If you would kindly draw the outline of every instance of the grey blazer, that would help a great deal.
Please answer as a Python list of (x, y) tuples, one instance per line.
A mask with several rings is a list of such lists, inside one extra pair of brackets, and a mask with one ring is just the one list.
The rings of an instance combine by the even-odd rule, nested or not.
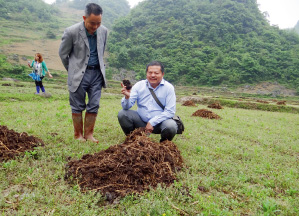
[[(89, 44), (84, 26), (84, 22), (81, 22), (67, 28), (66, 29), (62, 37), (62, 41), (60, 45), (59, 51), (59, 55), (64, 66), (68, 72), (68, 88), (70, 92), (75, 92), (80, 84), (85, 72), (88, 62), (90, 54)], [(106, 44), (107, 36), (107, 28), (101, 25), (97, 30), (97, 48), (100, 67), (104, 80), (103, 87), (106, 88), (105, 66), (103, 60), (104, 52)]]

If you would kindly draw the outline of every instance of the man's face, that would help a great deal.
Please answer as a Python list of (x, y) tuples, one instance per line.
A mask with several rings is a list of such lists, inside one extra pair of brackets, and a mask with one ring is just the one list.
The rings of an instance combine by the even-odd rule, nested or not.
[(96, 15), (92, 14), (88, 17), (83, 16), (84, 21), (85, 25), (85, 27), (87, 30), (89, 34), (94, 34), (94, 33), (101, 24), (102, 17), (101, 13), (100, 15)]
[(147, 79), (153, 88), (156, 88), (160, 83), (163, 78), (164, 74), (163, 72), (162, 74), (161, 67), (159, 66), (149, 66), (146, 75), (147, 73)]

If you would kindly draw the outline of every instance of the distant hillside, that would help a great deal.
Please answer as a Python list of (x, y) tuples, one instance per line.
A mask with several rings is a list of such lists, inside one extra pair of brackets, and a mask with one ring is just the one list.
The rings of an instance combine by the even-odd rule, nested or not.
[(27, 23), (32, 22), (45, 22), (47, 23), (52, 22), (56, 20), (55, 17), (59, 14), (59, 10), (45, 3), (41, 0), (18, 0), (10, 1), (0, 0), (0, 19), (10, 20), (14, 20)]
[(167, 68), (165, 77), (173, 83), (192, 85), (209, 85), (255, 83), (266, 80), (271, 80), (290, 84), (294, 87), (299, 86), (299, 39), (298, 35), (270, 26), (260, 11), (255, 0), (146, 0), (133, 9), (128, 16), (117, 21), (113, 26), (113, 31), (109, 37), (110, 65), (119, 68), (123, 68), (137, 71), (137, 79), (145, 77), (145, 64), (154, 59), (162, 61)]
[(299, 35), (299, 19), (295, 27), (294, 28), (294, 29)]
[(69, 6), (80, 10), (84, 10), (85, 9), (85, 5), (90, 2), (99, 4), (103, 9), (103, 21), (104, 25), (108, 28), (112, 28), (111, 27), (114, 21), (120, 17), (124, 16), (128, 14), (130, 10), (130, 6), (126, 0), (73, 0), (71, 1), (63, 1), (69, 3)]

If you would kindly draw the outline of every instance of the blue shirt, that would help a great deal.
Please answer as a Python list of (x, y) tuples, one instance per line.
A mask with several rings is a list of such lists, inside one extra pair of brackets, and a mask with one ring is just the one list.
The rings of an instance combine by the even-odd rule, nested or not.
[(91, 35), (91, 33), (90, 35), (86, 29), (85, 28), (89, 44), (90, 53), (90, 57), (88, 63), (89, 66), (92, 66), (99, 65), (99, 62), (97, 50), (97, 31), (95, 31), (95, 33)]
[[(176, 97), (173, 85), (163, 79), (162, 80), (159, 85), (154, 89), (149, 84), (148, 80), (143, 80), (138, 82), (132, 87), (129, 99), (122, 98), (121, 104), (124, 110), (130, 109), (135, 103), (137, 100), (137, 111), (139, 115), (144, 122), (149, 122), (153, 127), (160, 123), (164, 121), (173, 117), (175, 113), (176, 109)], [(159, 106), (149, 91), (148, 86), (153, 89), (157, 97), (165, 108), (164, 110)]]

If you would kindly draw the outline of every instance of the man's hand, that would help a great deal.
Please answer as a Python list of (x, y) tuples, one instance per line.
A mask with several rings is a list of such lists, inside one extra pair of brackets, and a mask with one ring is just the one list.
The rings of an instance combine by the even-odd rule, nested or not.
[(130, 91), (132, 90), (127, 90), (123, 83), (121, 83), (122, 88), (121, 93), (126, 96), (124, 97), (127, 99), (131, 98), (130, 97)]
[(152, 133), (154, 129), (154, 127), (148, 122), (145, 128), (147, 134), (148, 133)]

